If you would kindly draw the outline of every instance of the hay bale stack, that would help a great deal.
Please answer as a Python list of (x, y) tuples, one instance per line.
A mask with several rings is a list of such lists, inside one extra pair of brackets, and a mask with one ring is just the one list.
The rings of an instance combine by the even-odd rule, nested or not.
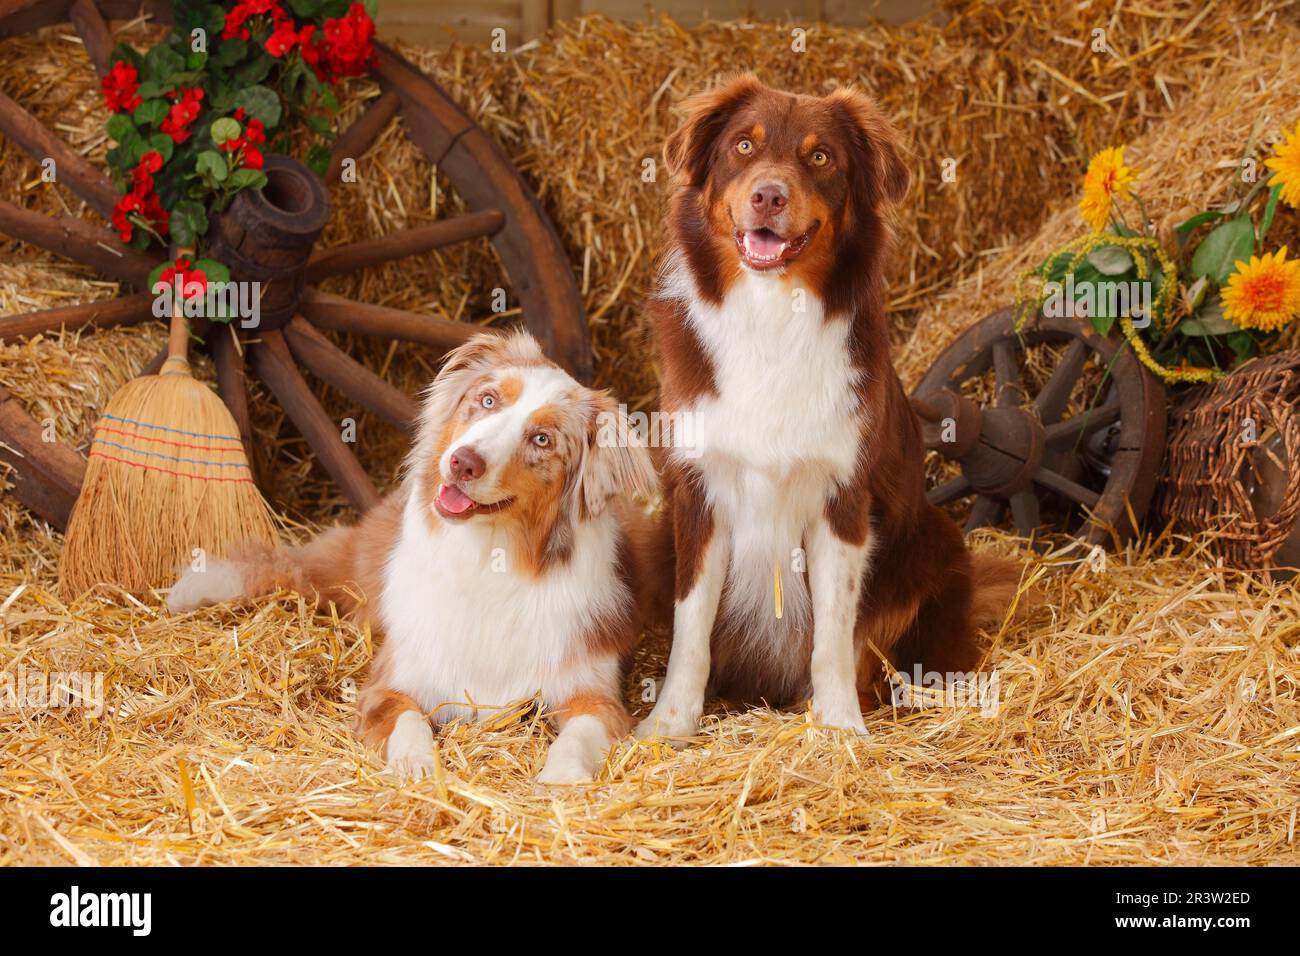
[[(1300, 70), (1300, 26), (1278, 22), (1271, 31), (1253, 35), (1250, 47), (1238, 43), (1214, 71), (1197, 75), (1184, 100), (1166, 119), (1131, 137), (1118, 130), (1103, 146), (1127, 143), (1126, 163), (1140, 172), (1134, 187), (1169, 249), (1174, 226), (1197, 212), (1224, 203), (1241, 169), (1235, 166), (1248, 153), (1260, 161), (1280, 138), (1282, 128), (1292, 129), (1300, 115), (1300, 101), (1296, 95), (1296, 77)], [(978, 266), (940, 293), (921, 311), (897, 358), (906, 384), (917, 381), (945, 345), (973, 322), (1013, 301), (1016, 278), (1042, 261), (1056, 247), (1087, 230), (1076, 210), (1083, 173), (1083, 164), (1045, 200), (1047, 214), (1040, 227), (1015, 246), (981, 257)], [(1293, 251), (1300, 243), (1300, 216), (1284, 207), (1279, 210), (1269, 237), (1270, 246), (1288, 244)]]

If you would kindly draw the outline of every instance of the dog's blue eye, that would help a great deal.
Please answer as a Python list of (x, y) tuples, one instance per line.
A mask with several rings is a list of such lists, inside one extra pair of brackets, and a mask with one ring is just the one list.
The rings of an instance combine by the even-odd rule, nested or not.
[(533, 443), (539, 447), (546, 447), (549, 443), (549, 436), (544, 433), (539, 433), (533, 437)]
[(495, 406), (496, 402), (494, 397), (490, 395), (485, 395), (481, 400), (481, 406), (486, 409), (490, 409)]

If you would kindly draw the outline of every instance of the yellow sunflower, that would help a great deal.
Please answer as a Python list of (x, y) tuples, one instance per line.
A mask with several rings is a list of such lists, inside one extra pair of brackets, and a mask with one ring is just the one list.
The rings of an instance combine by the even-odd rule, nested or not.
[(1103, 231), (1108, 221), (1115, 199), (1130, 199), (1130, 187), (1135, 178), (1133, 171), (1124, 165), (1124, 147), (1103, 149), (1091, 158), (1084, 180), (1082, 198), (1079, 205), (1080, 213), (1094, 233)]
[(1285, 246), (1272, 255), (1252, 256), (1249, 263), (1238, 261), (1221, 294), (1224, 317), (1241, 328), (1275, 332), (1300, 313), (1300, 259), (1287, 261)]
[(1268, 182), (1269, 186), (1283, 185), (1280, 197), (1283, 202), (1300, 209), (1300, 121), (1294, 133), (1289, 133), (1284, 130), (1285, 141), (1275, 147), (1275, 156), (1266, 160), (1265, 165), (1277, 172)]

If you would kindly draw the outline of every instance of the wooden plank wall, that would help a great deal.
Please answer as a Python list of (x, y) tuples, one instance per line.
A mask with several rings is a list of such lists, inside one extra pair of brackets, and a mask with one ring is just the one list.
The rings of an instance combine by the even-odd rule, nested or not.
[(464, 43), (489, 43), (495, 29), (503, 29), (510, 49), (536, 37), (556, 21), (591, 13), (601, 13), (621, 19), (644, 20), (650, 6), (688, 26), (706, 19), (737, 19), (741, 18), (817, 20), (855, 26), (875, 17), (896, 24), (934, 11), (937, 0), (656, 0), (652, 5), (643, 0), (380, 0), (378, 23), (381, 35), (433, 46), (446, 44), (454, 39)]

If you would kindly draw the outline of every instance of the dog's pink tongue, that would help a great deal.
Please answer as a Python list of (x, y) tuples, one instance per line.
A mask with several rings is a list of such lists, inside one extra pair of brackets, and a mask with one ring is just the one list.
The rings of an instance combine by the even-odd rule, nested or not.
[(747, 251), (752, 255), (768, 258), (777, 256), (782, 252), (785, 246), (785, 241), (770, 231), (751, 230), (746, 233), (745, 238)]
[(461, 514), (473, 507), (475, 503), (456, 486), (443, 484), (440, 489), (438, 499), (440, 506), (446, 511), (453, 514)]

